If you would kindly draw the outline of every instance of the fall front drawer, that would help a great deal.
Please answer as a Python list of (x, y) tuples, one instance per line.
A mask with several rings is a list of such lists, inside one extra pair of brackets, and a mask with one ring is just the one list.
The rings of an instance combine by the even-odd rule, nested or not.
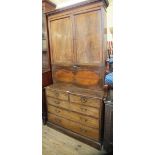
[(50, 105), (48, 105), (48, 112), (52, 113), (59, 116), (66, 118), (73, 121), (77, 122), (86, 126), (98, 129), (99, 127), (99, 119), (94, 118), (79, 114), (75, 112), (73, 112), (60, 108), (55, 107)]
[(53, 114), (48, 113), (48, 120), (53, 123), (63, 127), (79, 134), (87, 137), (91, 139), (98, 140), (99, 140), (99, 130), (87, 127), (84, 126), (78, 123), (76, 123), (67, 119), (57, 116)]

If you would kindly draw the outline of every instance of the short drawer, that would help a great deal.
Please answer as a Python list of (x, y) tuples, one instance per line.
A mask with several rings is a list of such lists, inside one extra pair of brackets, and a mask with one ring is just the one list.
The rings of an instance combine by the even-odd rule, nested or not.
[(94, 107), (99, 108), (101, 103), (101, 100), (97, 98), (91, 98), (86, 96), (78, 95), (70, 94), (70, 102), (78, 103), (84, 105), (90, 106)]
[(46, 94), (47, 96), (59, 99), (63, 100), (68, 101), (68, 93), (67, 93), (60, 91), (50, 89), (46, 89)]
[(91, 107), (81, 105), (73, 103), (70, 103), (70, 110), (73, 111), (86, 115), (96, 118), (99, 118), (99, 109)]
[(87, 116), (78, 114), (79, 113), (69, 111), (64, 109), (59, 108), (49, 105), (48, 106), (48, 112), (52, 113), (59, 116), (66, 118), (73, 121), (77, 122), (86, 126), (98, 129), (99, 127), (99, 119), (92, 118)]
[(61, 100), (56, 99), (48, 96), (46, 96), (46, 100), (48, 105), (52, 105), (57, 107), (66, 108), (64, 109), (69, 109), (69, 102)]

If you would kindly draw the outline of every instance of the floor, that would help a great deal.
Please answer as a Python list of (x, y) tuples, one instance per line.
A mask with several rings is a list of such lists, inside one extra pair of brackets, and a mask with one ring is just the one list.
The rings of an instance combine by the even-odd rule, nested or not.
[(77, 140), (68, 136), (53, 129), (43, 125), (42, 129), (43, 133), (43, 151), (42, 155), (105, 155), (105, 151), (101, 151), (97, 150), (96, 149)]

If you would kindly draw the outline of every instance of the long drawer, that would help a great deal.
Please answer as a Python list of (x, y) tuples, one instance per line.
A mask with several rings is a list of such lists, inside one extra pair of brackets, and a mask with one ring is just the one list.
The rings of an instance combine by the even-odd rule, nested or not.
[(99, 118), (99, 113), (100, 115), (99, 109), (91, 107), (81, 105), (73, 103), (70, 103), (70, 110), (83, 114), (89, 116), (96, 118)]
[(52, 113), (54, 114), (68, 119), (82, 124), (86, 126), (98, 129), (99, 127), (99, 119), (92, 118), (87, 116), (83, 115), (73, 112), (63, 109), (59, 108), (49, 105), (48, 106), (48, 112)]
[(84, 105), (90, 106), (94, 107), (99, 108), (101, 103), (101, 100), (97, 98), (92, 98), (80, 95), (78, 95), (70, 94), (70, 102), (78, 103)]
[(49, 97), (45, 98), (47, 99), (47, 104), (62, 108), (64, 108), (71, 111), (77, 112), (81, 114), (82, 114), (96, 118), (99, 118), (99, 111), (101, 110), (93, 107), (89, 107), (87, 106), (74, 103), (69, 103), (69, 102), (56, 99)]
[(98, 141), (99, 139), (99, 130), (87, 127), (84, 126), (78, 123), (76, 123), (72, 121), (66, 119), (55, 115), (53, 114), (48, 113), (48, 120), (53, 123), (68, 129), (79, 134), (87, 137)]

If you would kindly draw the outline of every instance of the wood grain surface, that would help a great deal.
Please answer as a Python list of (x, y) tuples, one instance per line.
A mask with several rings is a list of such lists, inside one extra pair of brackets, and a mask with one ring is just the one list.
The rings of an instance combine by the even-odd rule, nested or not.
[(88, 86), (98, 85), (99, 81), (99, 74), (98, 76), (95, 72), (87, 70), (82, 70), (84, 71), (78, 71), (75, 76), (75, 83), (79, 85)]
[(61, 69), (57, 71), (56, 71), (54, 75), (54, 78), (58, 81), (70, 83), (73, 83), (74, 77), (74, 75), (72, 71), (68, 70)]
[(46, 94), (47, 96), (59, 99), (63, 100), (68, 101), (68, 93), (66, 92), (62, 92), (58, 90), (52, 90), (46, 89)]
[(48, 95), (46, 98), (46, 100), (48, 105), (52, 105), (60, 108), (69, 109), (70, 107), (70, 105), (68, 101), (59, 100), (54, 98), (49, 97)]
[(100, 15), (101, 17), (101, 12), (99, 11), (91, 11), (91, 12), (80, 14), (75, 15), (75, 20), (74, 18), (75, 24), (75, 51), (77, 55), (77, 64), (89, 64), (93, 65), (94, 64), (98, 64), (102, 63), (102, 54), (101, 29), (101, 20)]
[(49, 31), (50, 38), (50, 42), (52, 59), (54, 64), (61, 63), (72, 64), (73, 62), (73, 44), (72, 46), (73, 38), (72, 33), (71, 22), (70, 17), (66, 17), (64, 18), (52, 21), (50, 21), (50, 29), (49, 27), (50, 33)]
[(75, 112), (76, 112), (89, 116), (96, 118), (99, 118), (99, 109), (98, 109), (91, 107), (81, 105), (73, 103), (70, 103), (70, 109), (71, 109)]
[(72, 94), (70, 94), (70, 102), (81, 104), (87, 106), (85, 105), (97, 108), (99, 108), (102, 101), (102, 100), (96, 98), (92, 98), (87, 96)]
[(96, 118), (89, 117), (85, 115), (81, 115), (81, 114), (70, 111), (68, 111), (68, 110), (53, 106), (49, 105), (48, 106), (48, 112), (52, 113), (59, 116), (63, 117), (70, 120), (84, 125), (90, 127), (97, 129), (99, 129), (99, 119), (94, 119)]
[(49, 113), (48, 114), (48, 120), (54, 123), (55, 124), (59, 125), (70, 130), (80, 134), (81, 135), (85, 136), (91, 139), (93, 139), (97, 141), (99, 140), (99, 131), (96, 129), (90, 128), (85, 126), (78, 123), (76, 123), (74, 122), (59, 116)]

